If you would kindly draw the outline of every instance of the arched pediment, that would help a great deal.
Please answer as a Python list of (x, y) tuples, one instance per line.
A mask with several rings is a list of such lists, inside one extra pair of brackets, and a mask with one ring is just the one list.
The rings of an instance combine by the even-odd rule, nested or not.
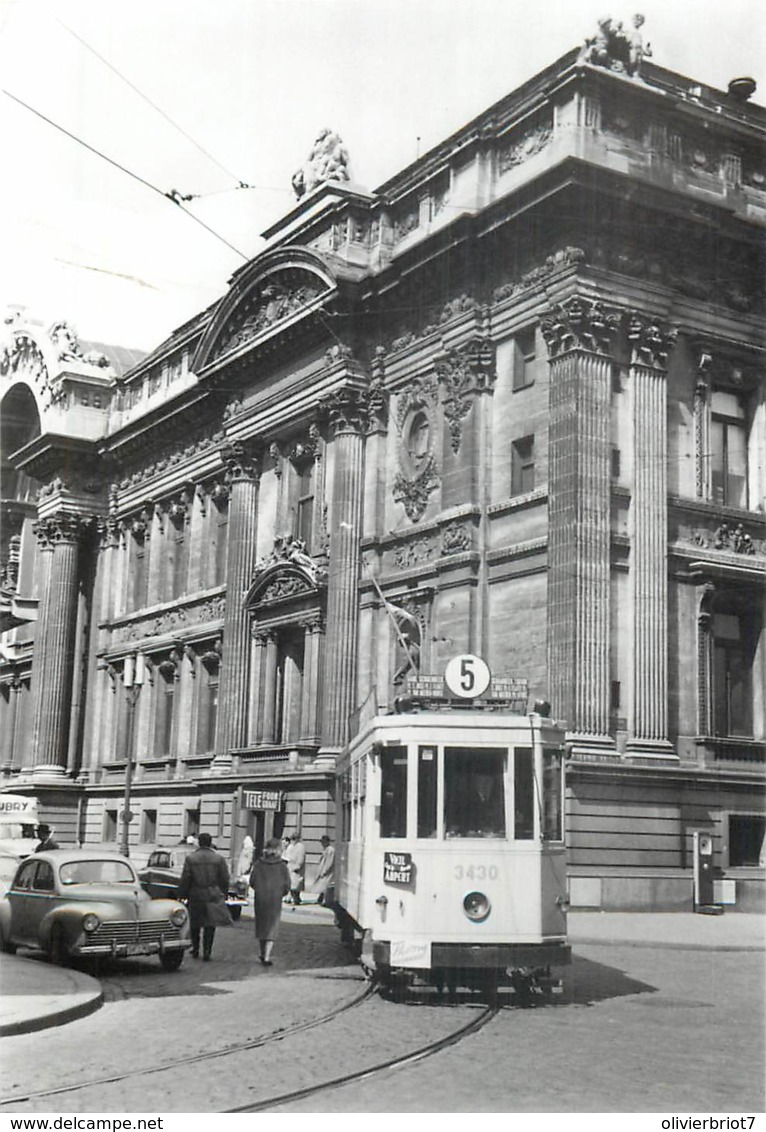
[(276, 539), (269, 559), (261, 559), (255, 566), (253, 580), (245, 601), (246, 607), (266, 606), (304, 598), (316, 597), (326, 586), (326, 570), (307, 553), (303, 541), (290, 536)]
[(336, 280), (320, 256), (303, 248), (283, 250), (257, 260), (238, 277), (227, 295), (222, 301), (201, 343), (193, 364), (194, 372), (200, 372), (204, 367), (237, 350), (312, 307), (319, 298), (335, 290)]

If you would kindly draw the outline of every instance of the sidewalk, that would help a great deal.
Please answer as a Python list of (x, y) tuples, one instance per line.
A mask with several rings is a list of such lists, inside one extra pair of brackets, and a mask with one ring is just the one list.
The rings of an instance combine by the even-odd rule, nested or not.
[[(766, 949), (766, 918), (756, 914), (732, 913), (716, 916), (674, 912), (662, 913), (572, 912), (568, 916), (569, 939), (575, 949), (580, 945), (612, 945), (722, 951), (754, 951)], [(26, 959), (0, 953), (0, 1036), (19, 1034), (62, 1024), (92, 1012), (102, 1004), (102, 992), (97, 980), (75, 969), (56, 967), (40, 959)], [(323, 906), (306, 902), (297, 907), (283, 906), (284, 923), (324, 923), (332, 929), (333, 913)], [(243, 911), (244, 918), (252, 919), (252, 908)]]
[(23, 958), (0, 953), (0, 1036), (19, 1034), (59, 1025), (91, 1013), (101, 1006), (103, 997), (101, 987), (97, 980), (77, 970), (52, 966), (43, 960)]

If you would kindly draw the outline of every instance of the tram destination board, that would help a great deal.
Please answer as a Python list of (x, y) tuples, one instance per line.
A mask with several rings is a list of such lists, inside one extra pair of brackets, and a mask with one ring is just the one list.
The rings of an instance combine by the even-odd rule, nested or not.
[(421, 674), (417, 677), (409, 677), (405, 684), (404, 700), (413, 700), (416, 706), (464, 709), (468, 707), (491, 709), (500, 709), (520, 714), (526, 714), (529, 695), (528, 680), (524, 678), (508, 676), (492, 676), (485, 692), (471, 700), (459, 699), (452, 695), (446, 685), (443, 675)]

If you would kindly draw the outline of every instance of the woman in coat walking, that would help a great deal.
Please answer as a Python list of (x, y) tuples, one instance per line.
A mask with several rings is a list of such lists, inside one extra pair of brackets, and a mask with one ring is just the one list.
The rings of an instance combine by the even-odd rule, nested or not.
[(273, 838), (266, 842), (262, 857), (255, 861), (250, 877), (250, 885), (254, 891), (255, 933), (259, 943), (260, 961), (265, 966), (272, 965), (271, 955), (274, 942), (277, 937), (281, 918), (282, 900), (290, 890), (290, 873), (281, 858), (282, 844), (278, 838)]

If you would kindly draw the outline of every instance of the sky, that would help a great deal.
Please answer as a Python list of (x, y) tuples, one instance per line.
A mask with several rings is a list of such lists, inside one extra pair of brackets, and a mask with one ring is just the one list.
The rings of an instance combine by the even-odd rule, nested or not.
[[(130, 0), (0, 0), (0, 312), (13, 305), (44, 324), (65, 318), (84, 339), (150, 350), (177, 326), (225, 294), (230, 275), (263, 247), (262, 232), (296, 203), (289, 178), (304, 161), (319, 130), (328, 125), (339, 132), (349, 153), (352, 181), (370, 191), (594, 32), (597, 18), (608, 13), (628, 26), (636, 6), (623, 0), (514, 0)], [(755, 0), (638, 0), (654, 62), (724, 90), (733, 77), (750, 75), (759, 83), (753, 102), (766, 104), (766, 2)], [(196, 221), (163, 195), (173, 190), (196, 197), (183, 205)], [(104, 154), (122, 170), (82, 146), (50, 122)]]

